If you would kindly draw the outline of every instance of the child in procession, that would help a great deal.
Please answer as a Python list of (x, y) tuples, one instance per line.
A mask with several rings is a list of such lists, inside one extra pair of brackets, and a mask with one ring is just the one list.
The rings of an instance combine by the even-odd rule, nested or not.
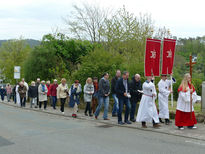
[(147, 128), (146, 122), (152, 122), (154, 128), (158, 128), (160, 127), (159, 123), (159, 119), (155, 102), (157, 95), (154, 83), (152, 82), (152, 78), (150, 75), (145, 82), (143, 84), (143, 93), (142, 98), (140, 102), (139, 108), (136, 120), (138, 122), (142, 122), (142, 128)]
[(173, 92), (170, 88), (171, 84), (171, 82), (175, 83), (175, 79), (174, 78), (172, 79), (173, 81), (167, 79), (167, 75), (166, 74), (162, 74), (161, 77), (161, 79), (158, 84), (159, 94), (158, 94), (159, 110), (159, 119), (161, 123), (164, 123), (164, 121), (162, 121), (162, 119), (166, 119), (165, 120), (165, 124), (168, 125), (172, 122), (169, 119), (169, 104), (168, 99), (169, 95)]

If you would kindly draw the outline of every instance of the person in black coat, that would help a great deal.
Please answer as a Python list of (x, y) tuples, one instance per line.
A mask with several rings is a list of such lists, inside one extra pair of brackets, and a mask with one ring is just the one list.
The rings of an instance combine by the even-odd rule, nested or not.
[(134, 122), (136, 121), (134, 117), (135, 117), (136, 107), (137, 104), (140, 100), (142, 95), (139, 91), (143, 90), (142, 89), (142, 85), (140, 80), (140, 76), (141, 75), (137, 74), (132, 78), (132, 81), (130, 83), (130, 88), (131, 100), (130, 98), (131, 104), (130, 119), (130, 121)]
[(116, 84), (118, 80), (119, 78), (120, 80), (121, 75), (121, 71), (119, 70), (116, 71), (116, 76), (112, 78), (111, 83), (111, 90), (112, 96), (114, 100), (114, 103), (112, 112), (112, 116), (115, 117), (116, 117), (119, 109), (119, 103), (118, 99), (116, 95), (116, 91), (115, 87), (116, 89)]
[[(129, 76), (129, 72), (124, 72), (122, 78), (117, 81), (116, 87), (116, 91), (119, 102), (118, 120), (118, 124), (122, 125), (125, 123), (130, 124), (132, 123), (128, 120), (130, 109), (130, 105), (129, 98), (131, 97), (130, 95), (129, 82), (128, 80)], [(122, 120), (122, 113), (124, 104), (126, 107), (124, 122), (123, 123)]]
[(36, 109), (37, 107), (37, 102), (38, 90), (38, 86), (34, 84), (36, 83), (33, 81), (32, 82), (30, 87), (29, 85), (28, 95), (30, 98), (30, 108), (32, 108), (33, 103), (35, 107)]
[(6, 89), (2, 86), (0, 89), (1, 100), (4, 101), (4, 98), (6, 94)]
[(13, 88), (12, 90), (13, 100), (16, 105), (16, 86), (19, 84), (16, 84)]

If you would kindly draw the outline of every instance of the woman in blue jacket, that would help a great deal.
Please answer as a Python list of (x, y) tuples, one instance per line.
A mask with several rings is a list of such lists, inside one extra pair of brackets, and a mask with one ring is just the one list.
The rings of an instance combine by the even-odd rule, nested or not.
[(77, 116), (78, 106), (80, 103), (80, 95), (82, 91), (81, 86), (78, 80), (75, 81), (75, 82), (71, 87), (69, 91), (70, 98), (69, 105), (72, 109), (73, 107), (73, 112), (72, 117), (76, 118)]

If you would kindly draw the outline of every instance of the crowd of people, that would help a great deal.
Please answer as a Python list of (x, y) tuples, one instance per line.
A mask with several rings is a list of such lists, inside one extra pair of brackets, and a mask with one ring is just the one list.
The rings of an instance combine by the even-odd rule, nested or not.
[[(91, 117), (94, 115), (95, 119), (98, 119), (102, 106), (104, 106), (103, 120), (109, 120), (108, 113), (110, 98), (111, 93), (114, 101), (112, 112), (112, 117), (117, 117), (119, 125), (130, 124), (134, 122), (141, 122), (143, 128), (147, 128), (146, 122), (152, 122), (154, 128), (159, 128), (161, 123), (170, 124), (168, 100), (169, 96), (173, 92), (170, 87), (172, 82), (174, 83), (176, 79), (168, 80), (166, 75), (161, 75), (161, 79), (158, 84), (158, 92), (159, 112), (156, 105), (157, 91), (155, 87), (153, 76), (147, 77), (145, 82), (141, 84), (141, 77), (138, 73), (132, 77), (131, 81), (129, 81), (129, 72), (126, 71), (121, 74), (121, 70), (117, 70), (115, 77), (113, 77), (110, 84), (108, 73), (104, 73), (102, 78), (98, 82), (98, 78), (87, 78), (86, 82), (83, 88), (85, 107), (84, 114)], [(30, 108), (37, 108), (46, 110), (48, 102), (49, 102), (53, 109), (56, 110), (56, 105), (59, 99), (61, 113), (64, 114), (64, 106), (68, 99), (69, 108), (72, 108), (72, 117), (77, 118), (78, 106), (80, 103), (80, 96), (83, 91), (78, 79), (69, 87), (65, 78), (62, 78), (60, 85), (56, 79), (54, 79), (52, 84), (48, 81), (41, 80), (41, 82), (39, 77), (36, 81), (32, 81), (30, 87), (23, 78), (13, 89), (10, 84), (7, 84), (5, 88), (1, 86), (0, 93), (2, 101), (4, 101), (4, 97), (6, 94), (9, 103), (13, 93), (13, 99), (15, 103), (24, 108), (28, 99), (30, 100)], [(179, 95), (176, 112), (175, 125), (181, 130), (186, 126), (189, 128), (195, 128), (196, 120), (194, 113), (194, 108), (190, 109), (190, 94), (192, 97), (192, 106), (197, 100), (197, 95), (194, 87), (191, 83), (191, 75), (186, 73), (178, 90)], [(124, 121), (122, 116), (124, 107), (125, 105)], [(136, 116), (136, 110), (139, 102), (139, 106), (138, 111)]]

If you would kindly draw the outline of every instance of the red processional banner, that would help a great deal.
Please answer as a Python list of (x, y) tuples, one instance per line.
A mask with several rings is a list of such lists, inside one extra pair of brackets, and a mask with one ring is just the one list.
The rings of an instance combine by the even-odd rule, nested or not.
[(162, 69), (162, 74), (169, 74), (169, 75), (171, 74), (173, 70), (174, 58), (175, 52), (176, 40), (172, 39), (168, 39), (164, 38), (163, 45), (163, 54)]
[(145, 76), (160, 76), (160, 52), (161, 44), (161, 40), (153, 39), (151, 39), (147, 38), (146, 43), (145, 60)]

